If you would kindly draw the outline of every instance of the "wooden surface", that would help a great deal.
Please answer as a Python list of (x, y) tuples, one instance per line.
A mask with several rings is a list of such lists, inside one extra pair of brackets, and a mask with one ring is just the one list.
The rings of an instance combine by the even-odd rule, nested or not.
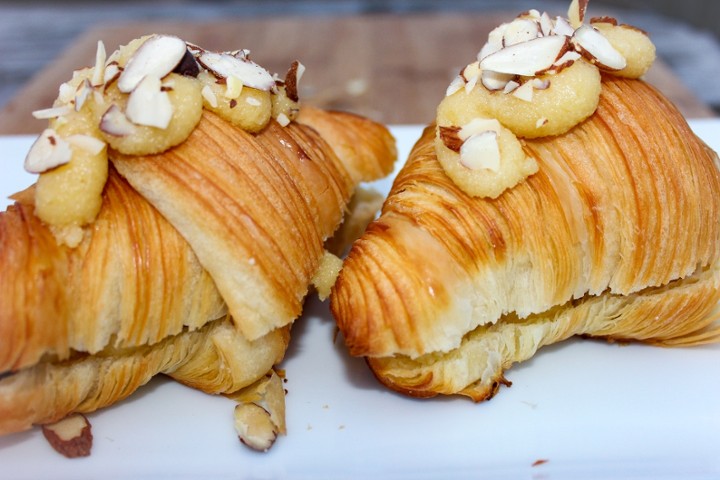
[[(472, 14), (376, 15), (337, 17), (281, 17), (201, 23), (155, 22), (97, 25), (84, 33), (62, 55), (32, 78), (10, 101), (0, 113), (0, 134), (38, 133), (47, 123), (31, 117), (32, 110), (50, 107), (56, 96), (58, 86), (69, 78), (75, 69), (93, 64), (98, 40), (102, 40), (109, 52), (134, 38), (151, 33), (173, 34), (211, 50), (251, 49), (253, 60), (283, 76), (292, 61), (298, 59), (308, 68), (301, 82), (301, 100), (309, 104), (356, 112), (388, 124), (420, 124), (432, 121), (436, 107), (449, 83), (463, 65), (472, 62), (490, 30), (513, 15), (496, 13), (487, 15)], [(714, 112), (701, 102), (659, 61), (646, 78), (665, 93), (689, 119), (712, 116)]]

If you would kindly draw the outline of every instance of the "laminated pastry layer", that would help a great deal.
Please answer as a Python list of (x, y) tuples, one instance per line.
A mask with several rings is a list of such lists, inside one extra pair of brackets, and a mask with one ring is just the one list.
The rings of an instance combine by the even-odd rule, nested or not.
[(433, 352), (446, 352), (458, 347), (466, 334), (481, 326), (494, 324), (509, 314), (522, 319), (592, 295), (629, 295), (688, 277), (716, 263), (720, 249), (720, 177), (715, 165), (716, 155), (694, 135), (678, 111), (652, 87), (639, 80), (605, 77), (598, 110), (590, 118), (563, 135), (524, 141), (523, 150), (539, 164), (539, 172), (494, 200), (469, 197), (445, 175), (434, 154), (434, 128), (427, 128), (398, 177), (378, 219), (352, 248), (333, 291), (331, 307), (352, 354), (379, 357), (401, 354), (412, 358)]
[(154, 344), (166, 337), (180, 333), (186, 328), (192, 330), (224, 315), (226, 307), (211, 278), (201, 266), (191, 248), (172, 226), (112, 169), (103, 196), (103, 207), (90, 232), (76, 249), (57, 245), (49, 228), (33, 214), (33, 207), (21, 201), (0, 215), (0, 283), (6, 300), (0, 304), (0, 335), (4, 340), (0, 346), (0, 371), (16, 371), (42, 361), (66, 360), (75, 350), (93, 354), (109, 345), (120, 348)]
[(605, 294), (598, 296), (589, 296), (522, 319), (513, 314), (504, 315), (496, 324), (480, 326), (465, 336), (459, 347), (446, 352), (431, 353), (412, 359), (405, 356), (371, 358), (367, 361), (378, 379), (389, 388), (411, 396), (420, 397), (459, 393), (478, 401), (487, 400), (495, 394), (500, 386), (507, 383), (503, 373), (514, 364), (530, 359), (542, 346), (552, 344), (577, 335), (601, 337), (619, 341), (641, 341), (660, 346), (691, 346), (720, 340), (720, 331), (712, 324), (720, 319), (720, 265), (716, 264), (684, 279), (676, 280), (663, 287), (650, 288), (628, 295)]
[[(210, 393), (233, 394), (259, 379), (283, 358), (289, 339), (289, 323), (299, 314), (300, 304), (323, 253), (323, 241), (337, 228), (357, 182), (390, 171), (395, 158), (394, 140), (384, 126), (343, 114), (316, 113), (309, 118), (322, 118), (328, 142), (312, 127), (296, 123), (283, 127), (273, 121), (256, 136), (239, 129), (207, 111), (198, 127), (182, 145), (152, 157), (125, 157), (113, 151), (99, 213), (76, 248), (58, 244), (52, 230), (33, 213), (34, 187), (16, 195), (16, 203), (0, 215), (0, 285), (10, 300), (0, 305), (0, 377), (0, 435), (25, 429), (35, 424), (54, 422), (73, 412), (89, 412), (125, 398), (157, 374), (164, 373), (192, 387)], [(254, 318), (272, 316), (251, 339), (239, 325), (254, 325)], [(228, 315), (228, 298), (249, 307), (234, 318)], [(332, 142), (342, 142), (351, 137), (359, 143), (353, 148), (342, 144), (343, 159), (336, 156)], [(207, 262), (207, 258), (222, 258), (224, 263)], [(139, 187), (134, 188), (122, 172)], [(157, 192), (169, 197), (156, 199)]]
[[(248, 338), (255, 339), (274, 329), (288, 324), (299, 315), (310, 280), (317, 268), (324, 242), (339, 225), (346, 205), (358, 181), (368, 169), (371, 176), (389, 169), (394, 158), (383, 145), (360, 162), (352, 163), (359, 154), (343, 152), (348, 162), (342, 162), (334, 152), (347, 147), (328, 143), (315, 129), (295, 122), (283, 128), (273, 120), (260, 133), (253, 135), (231, 126), (212, 113), (204, 112), (204, 119), (184, 144), (160, 155), (133, 157), (112, 154), (111, 159), (122, 175), (183, 235), (215, 282), (239, 328)], [(343, 116), (317, 112), (333, 130), (353, 132), (358, 145), (387, 130), (365, 119), (350, 126)]]
[(78, 354), (62, 362), (45, 362), (0, 378), (0, 435), (29, 429), (35, 424), (54, 423), (72, 412), (89, 412), (110, 405), (127, 397), (157, 374), (164, 373), (189, 386), (211, 394), (232, 393), (253, 383), (283, 358), (289, 341), (289, 328), (279, 329), (255, 341), (248, 341), (233, 325), (229, 316), (208, 323), (199, 330), (183, 332), (166, 338), (152, 346), (144, 345), (126, 348), (108, 347), (94, 355)]

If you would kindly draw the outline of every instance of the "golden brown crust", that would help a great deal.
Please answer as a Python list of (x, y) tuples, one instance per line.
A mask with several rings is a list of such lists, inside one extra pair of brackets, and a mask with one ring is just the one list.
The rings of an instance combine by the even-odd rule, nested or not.
[[(111, 166), (100, 213), (77, 248), (59, 247), (49, 229), (33, 215), (31, 201), (18, 203), (0, 215), (0, 285), (12, 302), (0, 302), (0, 335), (9, 341), (0, 342), (0, 434), (28, 428), (33, 424), (53, 422), (74, 411), (88, 412), (122, 399), (158, 373), (165, 373), (191, 386), (210, 393), (230, 393), (258, 379), (283, 357), (288, 341), (288, 324), (299, 314), (303, 297), (323, 253), (323, 243), (339, 224), (348, 201), (358, 180), (390, 169), (395, 158), (394, 148), (375, 142), (385, 128), (368, 120), (346, 121), (343, 115), (317, 113), (330, 136), (327, 140), (314, 129), (294, 122), (284, 128), (273, 121), (255, 136), (231, 126), (209, 111), (185, 143), (158, 156), (126, 157), (111, 151)], [(346, 151), (342, 160), (334, 152), (345, 147), (331, 143), (344, 135), (375, 145)], [(229, 308), (237, 316), (223, 320)], [(18, 197), (31, 200), (31, 189)], [(352, 133), (331, 133), (359, 129)]]
[[(353, 246), (333, 291), (331, 307), (351, 353), (369, 357), (377, 375), (401, 389), (428, 396), (446, 381), (412, 369), (413, 380), (394, 381), (380, 366), (387, 363), (398, 369), (403, 362), (456, 352), (468, 333), (507, 324), (510, 317), (520, 323), (590, 296), (629, 298), (710, 271), (720, 256), (720, 176), (715, 165), (716, 157), (692, 132), (678, 111), (652, 87), (641, 81), (605, 77), (599, 108), (593, 116), (563, 136), (525, 141), (525, 152), (537, 160), (541, 171), (495, 200), (470, 199), (444, 175), (434, 154), (432, 126), (426, 130), (394, 184), (381, 216)], [(674, 337), (709, 341), (718, 336), (706, 325), (714, 318), (708, 311), (717, 299), (717, 280), (707, 281), (705, 296), (689, 303), (695, 311), (680, 309), (667, 322), (651, 321), (649, 307), (642, 308), (647, 321), (635, 320), (610, 333), (604, 329), (584, 333), (670, 344)], [(449, 392), (464, 391), (475, 398), (485, 398), (508, 365), (490, 363), (481, 390), (465, 384), (453, 385)], [(643, 324), (643, 335), (632, 332)]]
[(258, 338), (273, 329), (287, 324), (298, 316), (311, 277), (322, 253), (322, 243), (337, 227), (354, 185), (329, 147), (315, 132), (294, 123), (285, 128), (273, 121), (261, 132), (255, 136), (229, 125), (214, 114), (204, 113), (204, 120), (181, 146), (163, 154), (144, 157), (110, 156), (120, 173), (171, 222), (190, 244), (205, 269), (210, 273), (239, 327), (248, 338)]
[(108, 348), (95, 355), (79, 355), (64, 362), (45, 362), (10, 375), (0, 381), (0, 433), (4, 434), (30, 429), (32, 425), (56, 422), (72, 412), (87, 413), (124, 399), (159, 373), (164, 373), (187, 385), (212, 394), (233, 392), (252, 383), (283, 358), (289, 339), (289, 329), (279, 329), (254, 342), (247, 341), (233, 326), (229, 317), (209, 323), (203, 329), (168, 337), (155, 345), (121, 349)]
[[(305, 106), (301, 110), (296, 122), (312, 127), (328, 142), (346, 167), (354, 182), (369, 181), (387, 176), (392, 171), (395, 158), (397, 154), (395, 140), (390, 132), (379, 124), (370, 121), (360, 116), (347, 112), (333, 111), (329, 112), (316, 108)], [(347, 124), (347, 129), (341, 126)]]
[(67, 250), (57, 245), (52, 234), (33, 213), (32, 207), (25, 204), (18, 203), (10, 206), (5, 213), (0, 215), (0, 263), (1, 267), (0, 284), (4, 299), (0, 304), (0, 336), (3, 340), (0, 349), (0, 372), (17, 369), (35, 363), (46, 352), (67, 352), (68, 346), (67, 323), (49, 321), (43, 329), (36, 326), (37, 319), (54, 318), (58, 310), (67, 311), (67, 298), (62, 287), (62, 281), (67, 275), (68, 265)]
[(618, 295), (606, 294), (588, 297), (521, 320), (512, 315), (505, 316), (494, 325), (479, 327), (465, 336), (460, 346), (448, 352), (429, 354), (413, 359), (404, 356), (375, 358), (369, 358), (368, 362), (376, 376), (387, 387), (408, 395), (419, 397), (458, 393), (479, 401), (490, 399), (504, 382), (504, 372), (514, 364), (531, 358), (539, 348), (568, 338), (574, 335), (584, 335), (607, 338), (614, 341), (641, 341), (658, 345), (691, 345), (720, 340), (720, 331), (711, 324), (719, 319), (714, 311), (720, 298), (720, 263), (686, 279), (675, 281), (664, 287), (647, 289), (630, 295)]
[[(33, 215), (32, 207), (16, 204), (0, 216), (0, 227), (3, 231), (0, 282), (5, 283), (13, 301), (0, 304), (0, 329), (19, 332), (8, 336), (14, 340), (2, 343), (0, 371), (17, 370), (34, 364), (45, 356), (61, 360), (69, 357), (73, 350), (94, 353), (103, 349), (110, 342), (122, 347), (156, 343), (163, 338), (179, 333), (187, 326), (194, 329), (224, 314), (225, 307), (210, 278), (202, 269), (190, 248), (174, 228), (112, 170), (104, 194), (104, 207), (81, 245), (73, 250), (57, 246), (50, 230)], [(24, 261), (17, 260), (23, 254)]]

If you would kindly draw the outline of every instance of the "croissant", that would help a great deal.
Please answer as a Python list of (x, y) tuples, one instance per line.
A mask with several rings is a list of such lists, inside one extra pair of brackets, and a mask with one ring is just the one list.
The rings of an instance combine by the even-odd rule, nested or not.
[(73, 412), (90, 412), (125, 398), (160, 372), (207, 393), (231, 395), (265, 377), (283, 357), (289, 341), (290, 325), (301, 312), (303, 300), (324, 253), (323, 244), (339, 226), (355, 187), (362, 181), (377, 178), (390, 172), (395, 155), (394, 139), (382, 125), (351, 114), (303, 107), (295, 120), (271, 117), (259, 131), (252, 132), (205, 107), (188, 137), (174, 147), (156, 153), (130, 154), (108, 146), (109, 164), (98, 213), (85, 227), (77, 245), (67, 245), (63, 232), (37, 216), (40, 183), (15, 196), (16, 202), (0, 215), (0, 287), (4, 295), (0, 313), (0, 435), (58, 421)]
[[(598, 104), (590, 115), (562, 133), (521, 137), (522, 152), (536, 172), (497, 195), (482, 196), (467, 192), (444, 167), (439, 156), (450, 143), (437, 124), (426, 128), (396, 179), (380, 215), (352, 247), (331, 294), (331, 309), (351, 355), (364, 356), (379, 381), (393, 390), (418, 397), (460, 393), (478, 401), (491, 398), (506, 381), (503, 373), (514, 364), (531, 358), (539, 348), (577, 335), (666, 346), (689, 346), (720, 340), (717, 306), (720, 295), (720, 178), (717, 155), (693, 133), (680, 113), (656, 89), (639, 79), (602, 72)], [(458, 96), (473, 95), (461, 85)], [(498, 91), (486, 95), (512, 95)]]

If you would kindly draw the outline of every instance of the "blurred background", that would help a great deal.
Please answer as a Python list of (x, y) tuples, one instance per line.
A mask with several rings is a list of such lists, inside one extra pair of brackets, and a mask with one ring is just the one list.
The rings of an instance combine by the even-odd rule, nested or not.
[[(0, 2), (0, 44), (4, 47), (0, 59), (0, 108), (7, 104), (25, 83), (40, 72), (87, 30), (99, 24), (174, 20), (211, 21), (216, 19), (286, 17), (300, 16), (325, 17), (370, 14), (417, 14), (459, 12), (478, 14), (497, 12), (517, 13), (532, 8), (557, 14), (565, 14), (570, 1), (474, 0), (435, 1), (431, 0), (283, 0), (186, 1), (180, 0), (141, 1), (129, 0), (56, 2), (25, 0), (21, 2)], [(720, 77), (720, 24), (717, 20), (720, 14), (720, 3), (703, 0), (591, 0), (589, 16), (608, 14), (648, 31), (657, 47), (659, 57), (689, 90), (716, 113), (720, 111), (720, 85), (711, 79)]]

